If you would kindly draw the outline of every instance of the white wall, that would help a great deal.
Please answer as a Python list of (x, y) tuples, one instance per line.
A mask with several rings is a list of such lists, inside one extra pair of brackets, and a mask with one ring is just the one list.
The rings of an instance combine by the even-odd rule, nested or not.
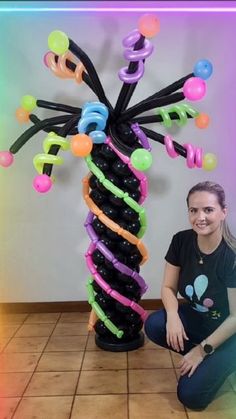
[[(205, 172), (199, 169), (188, 169), (184, 158), (172, 160), (168, 157), (162, 145), (153, 143), (153, 165), (148, 173), (149, 183), (149, 196), (145, 203), (148, 219), (148, 228), (143, 240), (149, 251), (149, 260), (141, 271), (150, 288), (144, 298), (160, 298), (160, 287), (164, 263), (163, 259), (173, 234), (177, 231), (188, 227), (185, 199), (188, 189), (198, 181), (209, 179), (221, 183), (225, 188), (229, 205), (229, 220), (232, 230), (236, 233), (236, 197), (233, 182), (236, 178), (235, 159), (235, 104), (236, 94), (233, 40), (235, 36), (236, 14), (194, 14), (160, 13), (161, 32), (153, 41), (155, 48), (154, 54), (146, 61), (145, 75), (139, 84), (131, 103), (135, 103), (190, 72), (198, 59), (207, 58), (214, 64), (214, 74), (208, 82), (208, 93), (204, 100), (195, 104), (198, 109), (211, 114), (211, 126), (206, 130), (198, 130), (192, 121), (181, 129), (174, 127), (169, 132), (181, 143), (190, 142), (218, 155), (219, 165), (214, 172)], [(35, 173), (32, 162), (34, 155), (42, 151), (42, 143), (45, 136), (42, 132), (23, 147), (15, 157), (15, 164), (7, 170), (0, 168), (0, 197), (1, 237), (0, 260), (1, 302), (65, 301), (86, 300), (86, 282), (88, 273), (83, 256), (89, 243), (83, 224), (88, 210), (81, 197), (81, 181), (87, 170), (83, 161), (76, 158), (69, 153), (64, 154), (65, 162), (62, 167), (53, 169), (57, 181), (50, 193), (43, 195), (37, 194), (31, 186)], [(123, 58), (122, 38), (137, 25), (138, 13), (126, 14), (32, 13), (31, 17), (21, 14), (1, 15), (0, 36), (6, 40), (1, 45), (1, 90), (0, 107), (1, 149), (7, 149), (27, 126), (19, 126), (13, 115), (23, 94), (31, 94), (40, 99), (51, 100), (80, 106), (86, 101), (95, 99), (86, 86), (78, 86), (72, 81), (64, 81), (55, 77), (42, 65), (42, 58), (47, 49), (47, 36), (54, 29), (63, 30), (86, 51), (94, 63), (110, 100), (114, 104), (121, 86), (116, 72), (126, 64)], [(37, 115), (44, 118), (52, 113), (39, 109)], [(156, 124), (151, 128), (163, 133), (167, 131)]]

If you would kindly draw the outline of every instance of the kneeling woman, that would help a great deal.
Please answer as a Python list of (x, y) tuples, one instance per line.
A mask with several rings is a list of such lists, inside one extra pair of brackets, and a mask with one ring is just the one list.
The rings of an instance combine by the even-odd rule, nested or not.
[[(177, 389), (178, 398), (186, 407), (196, 410), (202, 410), (213, 400), (215, 395), (225, 380), (236, 368), (236, 240), (229, 231), (225, 220), (226, 214), (225, 193), (221, 186), (212, 182), (204, 182), (196, 185), (190, 190), (187, 199), (189, 218), (192, 229), (179, 232), (174, 235), (168, 251), (165, 258), (166, 262), (162, 292), (163, 309), (151, 314), (146, 321), (145, 330), (148, 337), (157, 344), (180, 353), (183, 357), (180, 364), (180, 377)], [(188, 301), (182, 304), (178, 304), (177, 296), (178, 292)]]

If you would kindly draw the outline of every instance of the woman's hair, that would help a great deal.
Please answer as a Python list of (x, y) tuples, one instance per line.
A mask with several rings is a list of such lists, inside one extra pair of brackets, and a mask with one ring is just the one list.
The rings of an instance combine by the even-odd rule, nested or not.
[[(186, 199), (188, 207), (189, 205), (189, 196), (196, 192), (200, 192), (204, 191), (213, 194), (217, 197), (218, 202), (222, 209), (225, 209), (227, 206), (225, 200), (225, 194), (224, 190), (219, 184), (209, 181), (204, 181), (206, 182), (201, 182), (192, 187), (189, 191)], [(226, 221), (224, 220), (223, 219), (222, 228), (222, 234), (225, 241), (230, 248), (236, 253), (236, 239), (231, 232)]]

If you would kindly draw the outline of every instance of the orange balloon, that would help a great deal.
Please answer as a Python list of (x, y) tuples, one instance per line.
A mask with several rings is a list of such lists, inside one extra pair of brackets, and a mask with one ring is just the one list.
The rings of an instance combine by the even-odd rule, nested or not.
[(24, 123), (29, 122), (29, 112), (24, 109), (21, 107), (16, 110), (16, 117), (19, 123)]
[(210, 120), (209, 116), (208, 115), (204, 113), (200, 113), (195, 119), (195, 124), (198, 128), (203, 129), (208, 127)]
[(160, 30), (160, 22), (158, 18), (154, 15), (150, 14), (146, 14), (142, 16), (141, 17), (138, 22), (138, 29), (140, 33), (144, 36), (148, 38), (151, 38), (155, 36)]
[(72, 153), (76, 156), (79, 157), (85, 157), (89, 155), (91, 151), (93, 146), (93, 142), (91, 138), (86, 134), (77, 134), (73, 136), (71, 140), (71, 145), (70, 145)]

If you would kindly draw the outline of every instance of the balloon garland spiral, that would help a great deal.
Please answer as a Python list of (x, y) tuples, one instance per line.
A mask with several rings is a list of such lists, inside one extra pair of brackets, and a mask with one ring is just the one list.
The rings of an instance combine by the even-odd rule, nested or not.
[[(147, 250), (142, 241), (147, 225), (146, 213), (143, 204), (148, 194), (148, 181), (144, 173), (153, 164), (149, 139), (162, 143), (171, 159), (180, 156), (185, 157), (188, 168), (203, 168), (211, 171), (216, 165), (216, 157), (210, 153), (203, 155), (203, 150), (188, 143), (180, 145), (169, 135), (163, 135), (143, 126), (152, 123), (159, 123), (168, 129), (174, 122), (182, 127), (193, 117), (198, 128), (206, 128), (209, 123), (208, 115), (200, 113), (188, 103), (177, 104), (186, 98), (190, 101), (197, 101), (204, 97), (206, 90), (206, 81), (212, 73), (212, 64), (207, 60), (201, 60), (196, 63), (192, 72), (133, 106), (128, 107), (131, 98), (145, 71), (145, 60), (152, 54), (154, 47), (148, 39), (156, 35), (159, 30), (159, 20), (154, 15), (144, 15), (139, 19), (138, 28), (130, 32), (123, 40), (124, 57), (128, 62), (128, 66), (120, 68), (118, 76), (123, 83), (114, 108), (107, 97), (94, 65), (86, 53), (63, 32), (56, 30), (49, 35), (48, 42), (50, 51), (45, 54), (44, 62), (54, 75), (62, 79), (70, 78), (78, 84), (83, 82), (94, 92), (97, 100), (78, 107), (37, 99), (29, 95), (22, 97), (21, 107), (16, 110), (16, 117), (22, 124), (31, 121), (33, 125), (24, 132), (7, 151), (0, 152), (0, 166), (7, 168), (13, 163), (14, 155), (38, 132), (43, 131), (47, 133), (43, 143), (43, 153), (36, 155), (33, 162), (38, 173), (33, 182), (34, 189), (40, 193), (47, 193), (53, 187), (52, 166), (63, 164), (63, 158), (57, 153), (70, 150), (74, 156), (84, 158), (89, 171), (88, 175), (83, 179), (83, 196), (89, 210), (84, 226), (91, 241), (85, 256), (90, 275), (87, 284), (88, 300), (92, 308), (88, 328), (96, 331), (96, 344), (106, 350), (117, 351), (132, 350), (142, 345), (144, 340), (141, 330), (147, 314), (139, 302), (147, 289), (147, 285), (140, 273), (140, 268), (148, 259)], [(62, 115), (40, 120), (33, 112), (36, 107), (62, 112)], [(156, 111), (152, 114), (141, 115), (150, 110)]]

